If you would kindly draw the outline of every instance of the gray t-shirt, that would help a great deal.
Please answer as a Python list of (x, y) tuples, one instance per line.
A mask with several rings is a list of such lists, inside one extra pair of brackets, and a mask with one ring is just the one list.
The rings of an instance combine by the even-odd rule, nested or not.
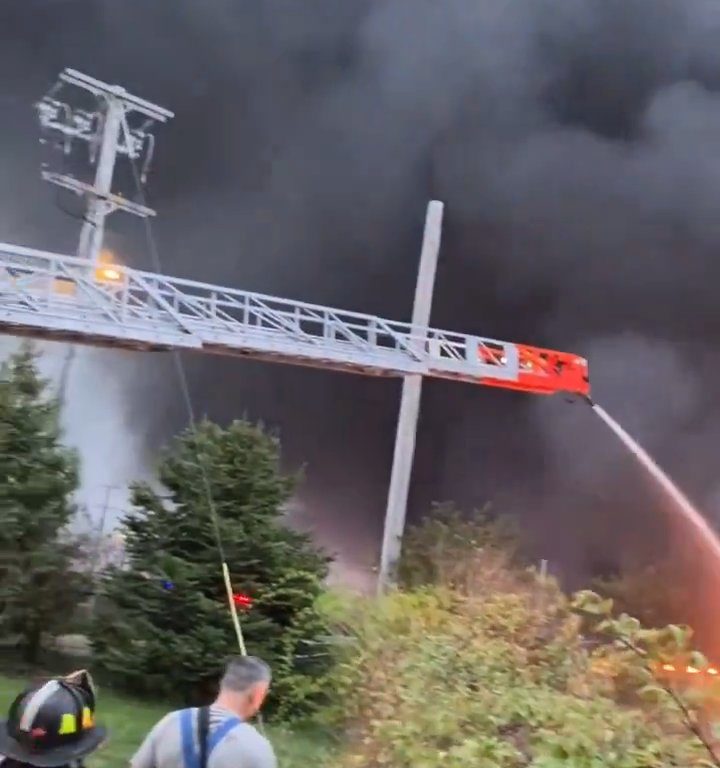
[[(239, 723), (226, 734), (209, 755), (207, 768), (277, 768), (276, 760), (271, 744), (254, 727), (246, 723)], [(184, 764), (179, 710), (168, 714), (156, 724), (130, 762), (131, 768), (183, 768)], [(227, 719), (235, 716), (229, 711), (214, 704), (210, 710), (208, 742), (212, 737), (213, 731)], [(197, 751), (197, 716), (194, 712), (193, 723), (193, 735)]]

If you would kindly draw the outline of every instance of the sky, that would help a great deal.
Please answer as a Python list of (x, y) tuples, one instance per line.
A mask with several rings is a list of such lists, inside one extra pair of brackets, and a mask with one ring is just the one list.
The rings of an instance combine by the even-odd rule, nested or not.
[[(164, 269), (171, 274), (407, 320), (410, 313), (426, 203), (434, 197), (445, 202), (446, 212), (432, 321), (436, 327), (573, 351), (589, 358), (595, 397), (654, 453), (713, 522), (720, 511), (717, 449), (720, 432), (717, 288), (720, 277), (720, 4), (715, 0), (544, 0), (500, 4), (489, 0), (311, 0), (203, 0), (5, 0), (0, 10), (0, 239), (69, 252), (76, 246), (78, 202), (45, 187), (38, 177), (41, 161), (58, 161), (39, 145), (32, 105), (66, 65), (119, 84), (176, 112), (175, 121), (157, 131), (158, 147), (147, 194), (160, 216), (155, 227)], [(664, 503), (586, 406), (438, 381), (425, 382), (410, 506), (411, 521), (427, 513), (433, 501), (453, 500), (469, 511), (490, 502), (498, 513), (518, 514), (541, 556), (571, 583), (642, 558), (672, 557), (677, 543)], [(352, 570), (377, 560), (401, 383), (306, 369), (226, 359), (187, 357), (194, 410), (217, 420), (246, 416), (279, 429), (287, 468), (306, 467), (296, 513)], [(88, 496), (151, 471), (156, 449), (187, 422), (177, 381), (168, 357), (80, 349), (68, 383), (67, 434), (87, 458), (83, 485)], [(116, 214), (109, 226), (108, 243), (129, 265), (151, 267), (140, 224)]]

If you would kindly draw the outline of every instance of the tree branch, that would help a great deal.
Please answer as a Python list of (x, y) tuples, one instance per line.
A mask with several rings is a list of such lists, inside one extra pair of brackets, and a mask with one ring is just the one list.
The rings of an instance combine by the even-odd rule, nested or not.
[[(712, 745), (706, 738), (701, 729), (694, 720), (692, 713), (688, 706), (670, 685), (658, 680), (659, 685), (668, 695), (682, 714), (684, 724), (688, 729), (698, 740), (706, 750), (714, 765), (720, 768), (720, 758), (715, 752)], [(647, 661), (647, 653), (626, 639), (621, 637), (614, 638), (619, 641), (623, 646), (637, 655), (649, 671), (652, 672), (649, 668)]]

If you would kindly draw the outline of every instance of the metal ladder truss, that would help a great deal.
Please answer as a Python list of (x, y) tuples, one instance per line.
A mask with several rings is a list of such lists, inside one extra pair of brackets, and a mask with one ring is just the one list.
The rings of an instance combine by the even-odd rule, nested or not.
[(377, 375), (399, 376), (414, 374), (547, 394), (560, 391), (588, 394), (587, 365), (582, 357), (490, 339), (415, 326), (367, 315), (104, 264), (93, 269), (84, 259), (0, 243), (0, 332), (65, 341), (142, 350), (184, 349)]

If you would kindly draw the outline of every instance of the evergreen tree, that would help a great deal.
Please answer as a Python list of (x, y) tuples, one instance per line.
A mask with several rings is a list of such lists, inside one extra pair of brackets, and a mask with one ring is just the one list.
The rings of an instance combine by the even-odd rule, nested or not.
[(0, 367), (0, 628), (5, 638), (15, 637), (27, 661), (36, 662), (44, 635), (61, 631), (72, 616), (81, 594), (81, 577), (73, 568), (74, 545), (63, 534), (75, 511), (71, 496), (78, 486), (78, 464), (75, 452), (61, 445), (58, 402), (47, 394), (47, 383), (39, 377), (34, 349), (27, 344)]
[(274, 700), (286, 713), (300, 710), (319, 694), (319, 682), (327, 657), (321, 643), (326, 630), (316, 608), (328, 562), (306, 536), (283, 525), (283, 507), (293, 491), (297, 478), (281, 474), (278, 441), (254, 425), (238, 420), (226, 428), (207, 422), (182, 434), (162, 457), (158, 478), (169, 493), (164, 497), (145, 484), (136, 485), (133, 496), (134, 511), (125, 518), (126, 568), (109, 570), (105, 577), (93, 641), (97, 663), (133, 692), (172, 696), (190, 703), (206, 700), (226, 658), (238, 651), (225, 591), (213, 515), (235, 591), (252, 597), (253, 605), (240, 616), (248, 652), (266, 659), (274, 669)]

